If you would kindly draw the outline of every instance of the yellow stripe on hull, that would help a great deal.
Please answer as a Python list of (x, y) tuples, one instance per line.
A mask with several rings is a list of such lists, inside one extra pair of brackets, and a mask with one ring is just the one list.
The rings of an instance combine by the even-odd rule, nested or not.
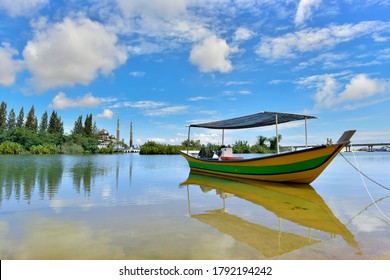
[(192, 171), (209, 174), (220, 175), (256, 180), (280, 182), (309, 183), (313, 182), (323, 171), (345, 145), (346, 144), (335, 144), (337, 145), (322, 146), (295, 152), (286, 153), (252, 159), (224, 161), (216, 160), (208, 160), (196, 158), (183, 153), (182, 154), (187, 160)]

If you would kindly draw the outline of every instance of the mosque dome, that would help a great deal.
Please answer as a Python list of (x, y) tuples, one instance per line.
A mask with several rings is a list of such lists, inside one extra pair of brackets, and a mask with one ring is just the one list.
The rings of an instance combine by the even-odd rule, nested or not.
[(105, 129), (103, 129), (98, 133), (103, 136), (108, 136), (109, 134), (109, 132)]

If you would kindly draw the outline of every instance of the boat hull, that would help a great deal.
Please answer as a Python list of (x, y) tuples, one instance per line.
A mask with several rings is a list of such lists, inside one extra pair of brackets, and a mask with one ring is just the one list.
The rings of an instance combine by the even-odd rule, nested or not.
[(218, 160), (203, 159), (194, 157), (182, 152), (181, 153), (187, 160), (192, 172), (219, 175), (256, 180), (279, 182), (284, 182), (303, 183), (308, 184), (314, 181), (323, 171), (347, 143), (340, 143), (332, 145), (325, 145), (294, 152), (285, 153), (249, 159), (224, 161)]

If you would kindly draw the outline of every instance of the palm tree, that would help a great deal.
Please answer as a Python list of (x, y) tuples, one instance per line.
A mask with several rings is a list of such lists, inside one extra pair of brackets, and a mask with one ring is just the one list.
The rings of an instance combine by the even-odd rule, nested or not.
[(266, 146), (265, 143), (268, 139), (267, 137), (261, 135), (257, 137), (258, 141), (257, 144), (261, 146)]
[(278, 140), (275, 135), (275, 137), (268, 138), (268, 140), (270, 143), (270, 150), (272, 151), (276, 151), (277, 149), (277, 143), (281, 143), (280, 142), (282, 138), (282, 137), (279, 133), (278, 136)]

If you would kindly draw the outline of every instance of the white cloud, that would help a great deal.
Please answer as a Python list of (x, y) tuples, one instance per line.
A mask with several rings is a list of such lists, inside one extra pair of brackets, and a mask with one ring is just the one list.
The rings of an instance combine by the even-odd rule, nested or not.
[(234, 86), (243, 85), (252, 84), (252, 82), (250, 81), (229, 81), (224, 84), (227, 86)]
[(112, 110), (108, 109), (104, 109), (102, 113), (98, 114), (97, 117), (100, 118), (112, 119), (112, 118), (114, 114), (114, 112)]
[(224, 92), (223, 90), (223, 95), (226, 96), (234, 96), (238, 94), (241, 95), (251, 95), (252, 93), (251, 91), (247, 90), (225, 90)]
[(229, 58), (232, 54), (238, 51), (237, 47), (230, 48), (226, 41), (215, 36), (212, 36), (207, 38), (199, 44), (195, 45), (191, 51), (190, 56), (190, 61), (195, 65), (197, 65), (202, 72), (211, 72), (218, 71), (223, 73), (230, 72), (233, 68), (233, 67)]
[(163, 51), (165, 47), (160, 44), (144, 41), (143, 39), (135, 45), (128, 46), (127, 48), (129, 55), (144, 55), (156, 53), (159, 53)]
[(48, 106), (55, 109), (65, 109), (77, 107), (95, 107), (99, 106), (102, 102), (100, 98), (96, 97), (95, 97), (90, 93), (87, 94), (82, 97), (75, 99), (71, 99), (67, 97), (65, 93), (61, 92), (59, 92), (53, 99), (51, 104)]
[(390, 58), (390, 48), (387, 48), (383, 49), (379, 52), (378, 59), (383, 60), (389, 60)]
[(145, 76), (146, 74), (145, 72), (139, 71), (132, 71), (134, 72), (130, 72), (129, 75), (134, 77), (137, 78), (141, 78)]
[(18, 54), (17, 50), (11, 48), (9, 44), (5, 43), (4, 42), (0, 48), (0, 85), (6, 86), (10, 86), (14, 84), (16, 79), (16, 75), (19, 70), (20, 70), (21, 66), (21, 62), (19, 61), (14, 60), (13, 57), (14, 56)]
[(347, 42), (358, 38), (372, 34), (380, 34), (380, 32), (388, 30), (390, 27), (390, 22), (374, 21), (367, 21), (355, 24), (333, 25), (323, 28), (307, 28), (293, 33), (289, 33), (279, 37), (264, 37), (260, 44), (257, 47), (256, 52), (258, 55), (267, 59), (279, 59), (296, 57), (298, 54), (302, 53), (315, 51), (333, 47), (343, 42)]
[[(120, 13), (113, 24), (113, 28), (119, 33), (128, 35), (133, 33), (142, 36), (141, 42), (133, 43), (130, 47), (130, 52), (134, 54), (141, 54), (154, 52), (163, 50), (166, 48), (176, 48), (186, 42), (194, 42), (202, 39), (211, 34), (205, 23), (205, 19), (197, 13), (193, 13), (190, 9), (192, 7), (199, 7), (210, 6), (211, 3), (203, 3), (191, 0), (153, 0), (149, 1), (139, 0), (128, 1), (124, 0), (117, 0)], [(108, 16), (112, 19), (112, 14)]]
[(276, 85), (289, 82), (289, 80), (274, 79), (276, 80), (271, 80), (269, 83), (269, 84), (274, 85)]
[(60, 86), (71, 86), (80, 83), (86, 85), (96, 78), (98, 74), (108, 75), (117, 67), (125, 62), (127, 58), (127, 54), (117, 43), (117, 37), (107, 31), (103, 25), (85, 18), (73, 19), (69, 18), (65, 18), (63, 22), (55, 24), (37, 32), (32, 40), (28, 42), (23, 52), (27, 67), (32, 74), (32, 81), (38, 90), (43, 90)]
[(341, 93), (339, 98), (339, 102), (355, 101), (367, 98), (378, 94), (382, 94), (386, 92), (386, 90), (390, 90), (390, 84), (385, 82), (381, 80), (373, 79), (369, 78), (366, 74), (359, 74), (351, 79), (349, 83), (346, 85), (345, 90)]
[(333, 76), (326, 75), (323, 80), (318, 86), (318, 90), (315, 96), (315, 99), (316, 103), (315, 107), (319, 108), (323, 107), (324, 108), (331, 108), (337, 103), (336, 89), (337, 91), (338, 85), (336, 80)]
[(187, 100), (189, 101), (199, 101), (212, 99), (211, 97), (199, 96), (195, 96), (197, 97), (192, 97)]
[(323, 53), (313, 58), (299, 63), (297, 67), (295, 67), (295, 70), (301, 70), (314, 65), (321, 62), (323, 70), (324, 69), (331, 69), (341, 67), (339, 66), (343, 63), (345, 65), (346, 58), (347, 60), (349, 56), (347, 53)]
[(240, 27), (235, 31), (233, 39), (235, 41), (245, 41), (251, 39), (253, 37), (254, 33), (250, 30), (249, 29)]
[[(349, 110), (359, 108), (376, 104), (383, 99), (383, 95), (390, 94), (390, 80), (382, 79), (374, 79), (365, 74), (359, 74), (351, 77), (341, 73), (337, 75), (328, 74), (309, 77), (301, 81), (300, 84), (310, 87), (315, 86), (317, 91), (315, 97), (315, 109)], [(342, 82), (347, 79), (347, 84)]]
[(373, 37), (374, 41), (377, 42), (381, 43), (389, 41), (389, 37), (380, 35), (381, 34), (375, 33), (374, 33), (372, 37)]
[(153, 101), (149, 100), (144, 100), (146, 101), (130, 102), (125, 102), (122, 106), (129, 107), (143, 109), (149, 109), (158, 108), (166, 105), (166, 103), (162, 102)]
[(151, 137), (153, 138), (148, 138), (147, 141), (150, 141), (158, 143), (165, 143), (168, 141), (164, 138), (156, 137)]
[(321, 3), (321, 0), (301, 0), (298, 5), (298, 6), (295, 18), (295, 25), (301, 25), (307, 20), (311, 18), (313, 11), (313, 10), (318, 9)]
[(49, 3), (49, 0), (27, 0), (29, 1), (23, 0), (1, 0), (0, 3), (0, 10), (5, 10), (9, 15), (13, 17), (20, 16), (25, 16), (36, 11)]
[(127, 102), (119, 103), (111, 107), (115, 108), (122, 107), (127, 107), (136, 108), (142, 110), (143, 114), (146, 116), (153, 117), (157, 117), (171, 115), (180, 114), (188, 112), (189, 108), (188, 106), (180, 105), (176, 105), (172, 106), (164, 102), (161, 102), (149, 100), (142, 100), (144, 101), (131, 102)]
[[(192, 137), (191, 138), (195, 140), (201, 140), (199, 141), (203, 144), (211, 143), (213, 144), (217, 144), (221, 143), (221, 135), (216, 133), (208, 133), (210, 134), (204, 133), (194, 133)], [(226, 141), (227, 143), (227, 139), (225, 139)]]
[(141, 0), (134, 0), (130, 1), (124, 0), (116, 0), (119, 6), (124, 14), (129, 17), (145, 15), (151, 15), (156, 16), (156, 15), (164, 17), (172, 17), (185, 12), (187, 7), (187, 1), (167, 0), (151, 0), (147, 1)]
[(186, 106), (180, 105), (182, 106), (168, 106), (151, 110), (147, 110), (145, 113), (146, 116), (156, 117), (157, 116), (164, 116), (171, 115), (180, 114), (188, 112), (189, 108), (190, 107)]

